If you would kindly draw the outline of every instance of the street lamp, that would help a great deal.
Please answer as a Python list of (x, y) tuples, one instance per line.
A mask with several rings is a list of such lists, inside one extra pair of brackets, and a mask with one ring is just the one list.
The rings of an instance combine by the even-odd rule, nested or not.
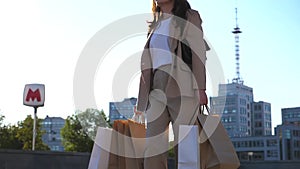
[(252, 157), (254, 153), (252, 152), (248, 152), (249, 161), (252, 161)]

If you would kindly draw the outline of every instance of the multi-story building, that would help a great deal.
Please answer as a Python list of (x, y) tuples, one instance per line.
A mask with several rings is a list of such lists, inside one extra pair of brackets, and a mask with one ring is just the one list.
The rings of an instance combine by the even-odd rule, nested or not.
[(65, 121), (63, 118), (59, 117), (52, 117), (46, 116), (46, 117), (42, 122), (42, 131), (43, 129), (46, 133), (42, 135), (42, 141), (49, 146), (49, 148), (53, 151), (64, 151), (64, 148), (62, 144), (62, 138), (60, 132), (64, 125), (65, 125)]
[(242, 137), (251, 136), (252, 131), (251, 124), (251, 104), (253, 101), (253, 88), (246, 86), (242, 83), (236, 82), (226, 84), (220, 84), (219, 87), (218, 96), (210, 98), (211, 109), (211, 113), (215, 114), (219, 114), (221, 116), (221, 120), (228, 133), (229, 137)]
[(110, 102), (109, 105), (109, 115), (110, 123), (113, 124), (114, 120), (123, 119), (128, 119), (132, 118), (132, 117), (134, 113), (134, 106), (136, 105), (137, 99), (135, 98), (126, 98), (121, 102)]
[[(245, 137), (232, 137), (231, 139), (238, 155), (241, 161), (256, 160), (254, 161), (271, 160), (300, 160), (300, 107), (295, 108), (288, 108), (282, 109), (282, 124), (277, 126), (275, 129), (275, 135), (268, 135)], [(259, 105), (264, 105), (264, 109), (266, 109), (266, 112), (262, 114), (268, 114), (268, 104), (264, 102), (258, 102), (256, 109), (258, 109), (254, 113), (259, 110)], [(253, 131), (260, 131), (258, 127), (258, 129)], [(255, 107), (255, 104), (252, 105)]]
[(293, 108), (284, 108), (280, 111), (282, 111), (282, 125), (287, 125), (300, 126), (300, 107), (297, 107)]
[(279, 140), (277, 136), (258, 136), (256, 137), (253, 136), (249, 137), (239, 137), (231, 138), (231, 140), (234, 146), (238, 156), (241, 161), (265, 161), (280, 160), (280, 144)]
[(300, 160), (300, 107), (295, 107), (297, 108), (286, 108), (282, 109), (282, 125), (278, 125), (275, 129), (275, 133), (279, 138), (279, 140), (281, 144), (281, 160)]
[(272, 128), (271, 109), (271, 104), (266, 102), (261, 101), (259, 102), (253, 102), (251, 105), (252, 109), (251, 112), (252, 120), (251, 118), (252, 124), (252, 135), (255, 136), (265, 136), (272, 135)]

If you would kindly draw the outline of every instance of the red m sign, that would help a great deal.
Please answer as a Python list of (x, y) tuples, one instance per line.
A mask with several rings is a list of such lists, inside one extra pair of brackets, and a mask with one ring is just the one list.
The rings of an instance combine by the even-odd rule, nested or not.
[(39, 89), (36, 89), (33, 93), (32, 89), (29, 89), (26, 97), (26, 101), (29, 102), (31, 98), (32, 102), (33, 101), (36, 99), (39, 103), (41, 101), (41, 97)]
[(23, 104), (28, 106), (37, 107), (42, 106), (44, 105), (45, 95), (45, 86), (42, 84), (28, 84), (26, 85), (25, 86), (23, 96)]

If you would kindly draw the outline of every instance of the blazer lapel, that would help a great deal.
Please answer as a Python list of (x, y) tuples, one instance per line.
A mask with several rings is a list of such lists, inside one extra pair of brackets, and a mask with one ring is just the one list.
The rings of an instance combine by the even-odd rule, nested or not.
[(174, 18), (172, 18), (172, 22), (171, 20), (169, 31), (170, 29), (169, 39), (170, 51), (175, 54), (175, 51), (177, 47), (178, 43), (178, 28), (176, 28), (176, 23)]

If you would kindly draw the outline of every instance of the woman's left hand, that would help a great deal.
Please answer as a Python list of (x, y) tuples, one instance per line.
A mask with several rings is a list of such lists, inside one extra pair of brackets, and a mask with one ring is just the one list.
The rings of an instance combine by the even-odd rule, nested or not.
[(208, 100), (207, 95), (205, 91), (206, 90), (200, 89), (202, 90), (199, 90), (200, 104), (201, 105), (207, 105), (208, 104)]

